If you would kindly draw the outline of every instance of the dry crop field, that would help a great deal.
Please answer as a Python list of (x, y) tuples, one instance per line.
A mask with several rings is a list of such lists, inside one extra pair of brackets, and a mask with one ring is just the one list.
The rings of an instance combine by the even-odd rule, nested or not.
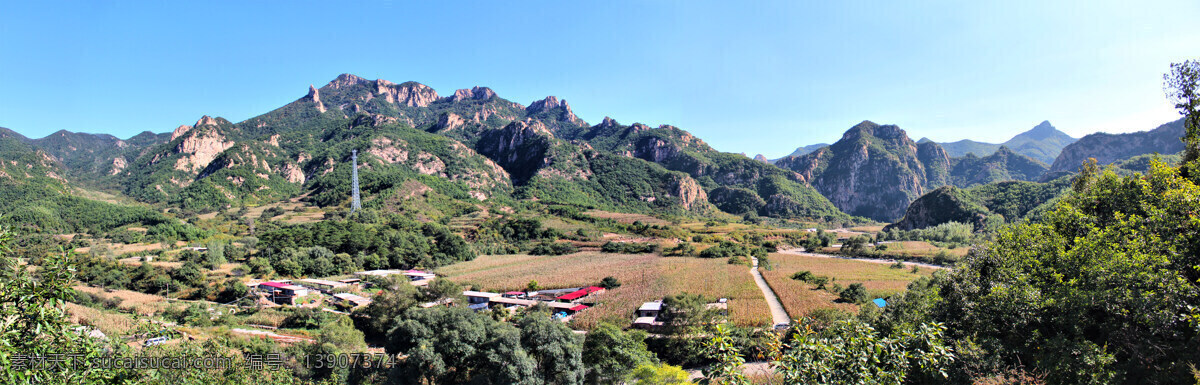
[(109, 336), (118, 336), (126, 333), (136, 328), (137, 322), (127, 315), (123, 314), (104, 311), (69, 302), (63, 304), (71, 322), (75, 324), (94, 327)]
[(948, 255), (961, 258), (967, 254), (970, 248), (966, 246), (958, 247), (953, 249), (939, 248), (927, 242), (921, 241), (899, 241), (901, 242), (884, 243), (888, 247), (884, 252), (891, 254), (919, 257), (931, 258), (941, 251), (945, 251)]
[(796, 318), (803, 316), (814, 310), (822, 308), (834, 308), (851, 311), (856, 309), (855, 305), (834, 302), (837, 296), (825, 290), (816, 290), (814, 285), (791, 279), (792, 274), (807, 270), (818, 276), (828, 276), (836, 279), (826, 286), (831, 287), (835, 283), (844, 287), (854, 283), (863, 283), (873, 296), (886, 296), (904, 290), (908, 283), (922, 276), (932, 274), (933, 269), (925, 268), (914, 274), (909, 268), (895, 269), (886, 264), (840, 259), (774, 253), (768, 256), (774, 270), (761, 269), (762, 274), (777, 295), (791, 317)]
[(628, 255), (593, 252), (581, 252), (563, 256), (485, 255), (474, 260), (444, 267), (436, 271), (454, 281), (472, 285), (479, 289), (494, 291), (524, 289), (530, 280), (536, 280), (540, 286), (550, 288), (576, 287), (596, 284), (606, 276), (613, 276), (623, 283), (621, 287), (596, 296), (594, 300), (602, 304), (579, 314), (575, 320), (576, 327), (591, 328), (602, 320), (625, 326), (632, 321), (634, 311), (641, 303), (684, 292), (701, 294), (713, 298), (728, 298), (730, 318), (738, 325), (767, 325), (770, 320), (768, 309), (746, 266), (727, 264), (725, 259), (709, 259), (674, 257), (662, 257), (651, 254)]
[(160, 312), (166, 309), (168, 305), (163, 297), (134, 291), (124, 290), (114, 290), (110, 291), (100, 288), (83, 285), (77, 285), (73, 287), (76, 291), (93, 294), (104, 300), (109, 300), (115, 298), (120, 298), (120, 304), (116, 307), (120, 310), (146, 316), (152, 315)]

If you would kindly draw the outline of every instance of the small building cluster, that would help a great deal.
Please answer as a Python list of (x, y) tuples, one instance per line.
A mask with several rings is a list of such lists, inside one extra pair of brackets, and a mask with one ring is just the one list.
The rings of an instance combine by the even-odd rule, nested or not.
[[(654, 330), (663, 327), (664, 323), (658, 319), (665, 307), (662, 299), (643, 303), (636, 312), (634, 321), (631, 326), (635, 328), (647, 330)], [(705, 309), (715, 311), (722, 316), (728, 316), (728, 299), (722, 298), (715, 302), (705, 304)]]
[(585, 301), (592, 295), (604, 292), (605, 289), (594, 286), (584, 288), (557, 289), (528, 292), (511, 291), (502, 294), (500, 293), (473, 291), (464, 291), (463, 295), (467, 298), (468, 307), (477, 311), (488, 309), (508, 309), (512, 310), (532, 307), (540, 305), (550, 308), (556, 318), (566, 322), (577, 313), (590, 307), (593, 303)]
[(406, 277), (413, 286), (426, 286), (437, 277), (434, 274), (419, 270), (371, 270), (353, 273), (355, 277), (337, 280), (317, 279), (279, 280), (249, 284), (259, 296), (262, 303), (292, 306), (309, 305), (319, 301), (321, 296), (315, 297), (311, 294), (320, 294), (329, 302), (348, 309), (369, 305), (371, 301), (364, 289), (363, 277), (384, 277), (399, 275)]

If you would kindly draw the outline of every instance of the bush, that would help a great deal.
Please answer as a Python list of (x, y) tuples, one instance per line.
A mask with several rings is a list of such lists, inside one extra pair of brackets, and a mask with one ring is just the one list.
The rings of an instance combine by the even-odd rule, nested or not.
[(619, 280), (612, 276), (608, 276), (601, 280), (600, 287), (609, 290), (622, 286)]
[(865, 302), (870, 298), (865, 287), (862, 283), (854, 283), (841, 291), (839, 299), (846, 302), (853, 303), (861, 303)]
[(637, 254), (646, 253), (652, 253), (656, 251), (659, 245), (652, 243), (622, 242), (614, 242), (610, 241), (601, 246), (601, 251), (607, 253)]
[(563, 255), (573, 253), (579, 250), (572, 244), (564, 242), (557, 242), (543, 241), (529, 250), (529, 254), (534, 255)]

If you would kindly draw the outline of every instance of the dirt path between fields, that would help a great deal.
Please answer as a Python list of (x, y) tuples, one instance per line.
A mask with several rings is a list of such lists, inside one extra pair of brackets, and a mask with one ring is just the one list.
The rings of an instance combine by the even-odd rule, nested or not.
[(762, 292), (766, 300), (772, 316), (773, 321), (772, 325), (791, 322), (791, 320), (777, 296), (769, 286), (758, 270), (758, 259), (752, 257), (753, 264), (750, 269), (750, 273), (753, 277), (755, 282)]

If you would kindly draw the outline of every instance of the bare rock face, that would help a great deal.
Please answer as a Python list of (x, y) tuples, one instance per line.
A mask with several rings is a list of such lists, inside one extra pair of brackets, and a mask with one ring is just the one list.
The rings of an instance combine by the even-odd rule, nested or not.
[(306, 181), (305, 175), (301, 167), (294, 163), (288, 162), (283, 165), (278, 171), (278, 173), (291, 183), (302, 183)]
[(667, 141), (657, 137), (646, 137), (636, 143), (632, 155), (635, 157), (656, 163), (661, 163), (672, 158), (681, 150)]
[[(233, 142), (228, 140), (214, 128), (219, 124), (215, 119), (205, 115), (194, 125), (193, 129), (186, 131), (182, 136), (183, 140), (175, 147), (174, 152), (182, 155), (174, 165), (175, 169), (191, 172), (197, 172), (208, 166), (220, 153), (233, 146)], [(196, 130), (200, 127), (214, 126), (213, 129)]]
[(671, 195), (680, 198), (681, 204), (686, 210), (691, 210), (696, 202), (706, 202), (708, 198), (704, 190), (695, 179), (684, 175), (673, 174), (668, 186), (669, 191)]
[(325, 86), (335, 89), (349, 88), (361, 84), (369, 83), (369, 81), (360, 77), (350, 74), (342, 74)]
[(547, 127), (540, 121), (529, 119), (522, 121), (514, 121), (503, 128), (485, 132), (476, 145), (479, 153), (490, 158), (509, 172), (514, 181), (524, 181), (536, 173), (548, 163), (547, 155), (553, 135)]
[(218, 124), (217, 120), (207, 115), (203, 115), (192, 127), (208, 126), (210, 125), (214, 126)]
[(127, 162), (124, 157), (118, 156), (113, 159), (112, 168), (109, 173), (109, 175), (116, 175), (122, 171), (128, 166)]
[(450, 101), (457, 102), (467, 100), (487, 100), (496, 96), (495, 92), (489, 88), (476, 86), (471, 89), (462, 89), (456, 90), (454, 95), (450, 97)]
[(454, 130), (465, 125), (466, 121), (460, 116), (454, 113), (444, 113), (434, 125), (434, 131)]
[(324, 105), (320, 99), (319, 92), (316, 88), (310, 85), (310, 89), (308, 95), (305, 97), (309, 99), (316, 105), (316, 109), (323, 113), (327, 111), (327, 109)]
[(173, 132), (171, 138), (172, 141), (185, 133), (193, 127), (185, 125), (179, 125)]
[(611, 118), (606, 116), (598, 126), (597, 124), (597, 128), (609, 129), (615, 127), (619, 125), (617, 121)]
[(437, 100), (438, 96), (435, 90), (423, 84), (412, 82), (408, 82), (398, 85), (386, 80), (380, 79), (375, 81), (375, 93), (390, 103), (397, 104), (402, 104), (411, 107), (425, 107)]
[[(929, 180), (925, 165), (921, 161), (916, 143), (911, 140), (902, 129), (894, 125), (879, 125), (865, 120), (847, 131), (838, 142), (828, 147), (800, 157), (809, 159), (796, 161), (804, 168), (794, 170), (803, 176), (820, 192), (842, 211), (854, 215), (889, 221), (901, 218), (909, 204), (926, 190)], [(925, 149), (926, 158), (934, 158), (938, 153), (932, 149)]]
[(372, 147), (365, 152), (374, 155), (386, 163), (403, 163), (407, 161), (409, 156), (407, 148), (408, 144), (400, 139), (395, 140), (385, 137), (379, 137), (372, 140)]
[(1083, 162), (1090, 158), (1095, 158), (1099, 165), (1104, 165), (1135, 156), (1154, 153), (1171, 154), (1185, 150), (1185, 145), (1178, 139), (1185, 134), (1184, 121), (1180, 119), (1160, 126), (1152, 130), (1119, 134), (1097, 133), (1090, 134), (1065, 147), (1051, 165), (1049, 172), (1070, 171), (1077, 171)]
[(570, 105), (564, 100), (560, 100), (554, 96), (548, 96), (545, 99), (533, 102), (525, 110), (531, 114), (546, 112), (561, 107), (563, 110), (559, 119), (562, 121), (583, 125), (587, 124), (583, 120), (574, 115)]
[(756, 154), (753, 159), (760, 162), (766, 163), (770, 163), (766, 157), (764, 155), (760, 154)]

